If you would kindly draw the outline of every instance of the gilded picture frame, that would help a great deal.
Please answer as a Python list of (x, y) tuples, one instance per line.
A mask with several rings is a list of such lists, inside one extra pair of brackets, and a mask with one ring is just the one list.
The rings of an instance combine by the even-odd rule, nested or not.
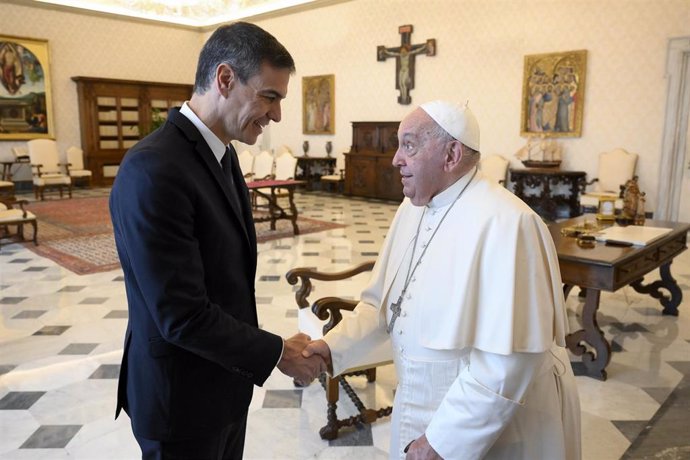
[(581, 137), (585, 91), (587, 50), (577, 50), (564, 52), (532, 55), (525, 56), (524, 63), (521, 117), (521, 136), (560, 137)]
[(303, 134), (335, 134), (335, 75), (323, 75), (304, 77), (302, 79), (303, 111)]
[(0, 35), (0, 140), (27, 140), (41, 138), (54, 139), (54, 128), (49, 50), (47, 40)]

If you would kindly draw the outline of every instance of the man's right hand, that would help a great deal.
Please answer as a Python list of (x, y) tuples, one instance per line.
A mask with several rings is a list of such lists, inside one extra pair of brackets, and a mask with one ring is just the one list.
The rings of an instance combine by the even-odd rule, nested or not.
[(332, 363), (331, 352), (329, 347), (327, 343), (323, 340), (315, 340), (308, 343), (302, 352), (302, 354), (305, 358), (309, 358), (317, 355), (323, 358), (329, 370), (332, 370)]
[(307, 357), (301, 353), (310, 342), (310, 337), (304, 333), (299, 333), (288, 339), (284, 339), (284, 348), (282, 357), (277, 366), (280, 371), (287, 375), (304, 384), (310, 382), (322, 373), (326, 371), (326, 365), (323, 358), (317, 355)]

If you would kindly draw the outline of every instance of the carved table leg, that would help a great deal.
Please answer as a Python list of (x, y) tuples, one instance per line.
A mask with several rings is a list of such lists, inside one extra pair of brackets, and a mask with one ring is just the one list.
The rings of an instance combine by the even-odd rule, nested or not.
[(291, 214), (290, 215), (290, 219), (292, 223), (294, 235), (299, 235), (299, 230), (297, 222), (298, 214), (297, 208), (294, 202), (294, 188), (290, 187), (288, 190), (288, 196)]
[[(603, 333), (599, 327), (596, 318), (600, 297), (600, 291), (596, 289), (588, 289), (582, 315), (583, 319), (583, 329), (570, 334), (566, 338), (566, 342), (568, 349), (576, 355), (582, 356), (582, 361), (586, 368), (589, 376), (602, 380), (606, 380), (607, 376), (605, 369), (610, 361), (610, 356), (611, 352), (610, 345), (606, 340)], [(595, 349), (596, 355), (587, 349), (581, 342), (584, 342)]]
[[(641, 278), (630, 284), (636, 291), (643, 294), (648, 294), (652, 297), (658, 299), (664, 308), (662, 314), (667, 315), (678, 316), (678, 307), (682, 300), (682, 291), (679, 287), (675, 279), (671, 276), (670, 268), (672, 261), (660, 266), (659, 270), (661, 275), (661, 280), (654, 281), (648, 285), (644, 285)], [(660, 290), (660, 288), (666, 289), (669, 293), (670, 297), (663, 294)]]

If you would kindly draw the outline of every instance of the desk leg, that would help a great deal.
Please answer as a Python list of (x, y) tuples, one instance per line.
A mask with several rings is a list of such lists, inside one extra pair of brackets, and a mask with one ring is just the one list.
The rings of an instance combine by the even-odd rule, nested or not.
[(275, 188), (271, 187), (270, 193), (269, 208), (270, 224), (270, 228), (273, 232), (276, 228), (276, 221), (278, 212), (277, 199), (275, 192)]
[[(607, 374), (605, 369), (610, 361), (611, 349), (602, 332), (597, 323), (596, 316), (599, 305), (600, 297), (600, 289), (587, 289), (585, 304), (582, 312), (583, 322), (583, 329), (570, 334), (566, 337), (566, 342), (568, 349), (576, 355), (582, 356), (582, 361), (586, 368), (589, 376), (602, 380), (606, 380)], [(596, 350), (596, 355), (587, 349), (581, 342), (584, 342)]]
[[(659, 270), (661, 275), (661, 280), (655, 281), (648, 285), (644, 285), (641, 278), (630, 284), (636, 291), (643, 294), (648, 294), (652, 297), (658, 299), (664, 308), (662, 314), (667, 315), (678, 316), (678, 307), (682, 300), (682, 291), (679, 287), (675, 279), (671, 276), (670, 268), (672, 261), (660, 266)], [(666, 289), (669, 293), (670, 297), (663, 294), (660, 290), (660, 288)]]
[(294, 235), (299, 235), (299, 230), (297, 222), (298, 214), (297, 208), (294, 202), (294, 188), (289, 186), (288, 191), (288, 196), (290, 207), (291, 212), (290, 219), (292, 223)]

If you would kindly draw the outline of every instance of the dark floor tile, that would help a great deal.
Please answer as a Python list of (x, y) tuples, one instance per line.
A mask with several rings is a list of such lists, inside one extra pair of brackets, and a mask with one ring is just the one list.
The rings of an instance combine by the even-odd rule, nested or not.
[(45, 326), (33, 334), (35, 336), (41, 336), (45, 335), (46, 336), (50, 335), (51, 336), (55, 336), (60, 335), (70, 328), (72, 326), (59, 326), (56, 325), (52, 326)]
[(48, 270), (48, 267), (31, 267), (27, 268), (25, 268), (25, 269), (21, 271), (25, 272), (40, 272)]
[(351, 262), (352, 264), (351, 259), (331, 259), (331, 263), (335, 264), (340, 263), (345, 263), (350, 264)]
[(585, 367), (584, 363), (580, 362), (572, 362), (571, 360), (571, 366), (573, 370), (574, 375), (577, 376), (587, 376), (588, 374), (587, 368)]
[(376, 257), (378, 256), (378, 252), (362, 252), (361, 254), (362, 256), (371, 257)]
[(643, 430), (647, 427), (648, 421), (644, 420), (640, 421), (620, 421), (612, 420), (611, 423), (627, 438), (629, 442), (633, 442)]
[(18, 264), (30, 262), (33, 259), (29, 259), (17, 258), (19, 259), (14, 259), (8, 262), (11, 263), (18, 263)]
[(127, 319), (128, 317), (128, 310), (124, 309), (121, 309), (117, 310), (113, 310), (104, 316), (104, 319)]
[(273, 298), (271, 297), (256, 297), (256, 303), (259, 304), (271, 304)]
[(615, 340), (612, 340), (610, 344), (611, 348), (611, 352), (621, 352), (625, 351), (623, 347)]
[(97, 305), (105, 303), (109, 298), (105, 297), (88, 297), (84, 299), (78, 304), (90, 304)]
[(275, 248), (273, 249), (286, 250), (290, 250), (292, 247), (288, 245), (278, 245), (273, 247)]
[(11, 318), (14, 319), (34, 319), (39, 317), (46, 313), (46, 310), (25, 310), (18, 313)]
[(359, 240), (358, 243), (363, 244), (372, 244), (376, 242), (373, 240)]
[(264, 399), (262, 407), (265, 408), (301, 408), (303, 390), (267, 390)]
[(82, 425), (42, 425), (20, 446), (20, 449), (57, 448), (64, 448), (79, 431)]
[(294, 318), (298, 316), (298, 310), (296, 309), (288, 309), (286, 312), (285, 317), (288, 318)]
[(112, 281), (120, 282), (124, 281), (124, 276), (119, 276), (115, 277)]
[(3, 364), (5, 365), (0, 365), (0, 375), (3, 375), (8, 373), (14, 369), (15, 367), (16, 369), (16, 365), (8, 364)]
[(304, 252), (300, 255), (305, 256), (318, 256), (321, 254), (318, 252)]
[(617, 329), (623, 332), (651, 332), (646, 328), (638, 323), (624, 323), (616, 321), (611, 321), (608, 325)]
[(42, 391), (14, 391), (6, 394), (0, 401), (0, 410), (27, 410), (46, 393)]
[(267, 262), (267, 263), (272, 264), (278, 264), (286, 262), (286, 260), (284, 259), (269, 259)]
[(87, 355), (96, 348), (100, 344), (94, 343), (71, 343), (57, 354), (62, 355)]
[(281, 280), (281, 276), (277, 275), (264, 275), (259, 277), (259, 281), (265, 281), (274, 282), (279, 281)]
[(106, 364), (99, 366), (89, 377), (89, 379), (118, 379), (120, 370), (120, 365), (114, 364)]
[(59, 290), (57, 291), (60, 292), (78, 292), (84, 289), (87, 286), (65, 286)]
[(673, 388), (661, 387), (656, 388), (641, 388), (657, 402), (661, 404), (665, 401), (671, 392)]
[(4, 298), (0, 298), (0, 304), (17, 304), (21, 302), (27, 298), (28, 297), (2, 297)]
[(341, 428), (338, 433), (338, 438), (329, 442), (329, 446), (333, 447), (338, 446), (373, 446), (373, 436), (371, 430), (371, 425), (367, 424), (359, 424), (351, 427)]

